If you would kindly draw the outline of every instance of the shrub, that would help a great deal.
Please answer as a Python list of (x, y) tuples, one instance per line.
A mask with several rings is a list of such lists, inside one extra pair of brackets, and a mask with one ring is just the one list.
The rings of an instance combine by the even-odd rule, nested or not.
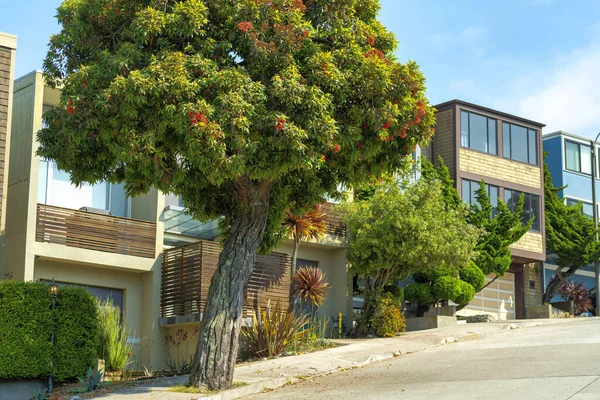
[(412, 303), (426, 305), (435, 302), (435, 298), (433, 294), (431, 285), (424, 283), (413, 283), (408, 285), (407, 285), (404, 291), (405, 298)]
[(453, 300), (460, 295), (459, 280), (450, 276), (441, 276), (433, 283), (432, 288), (432, 292), (434, 297), (438, 300)]
[(404, 290), (403, 288), (396, 285), (389, 285), (384, 287), (384, 293), (389, 293), (393, 298), (396, 303), (400, 306), (404, 298)]
[(111, 299), (108, 299), (99, 304), (99, 316), (100, 338), (98, 346), (97, 356), (105, 360), (105, 367), (108, 372), (119, 372), (123, 370), (128, 363), (129, 358), (132, 349), (132, 345), (127, 343), (127, 333), (124, 326), (121, 323), (121, 313), (118, 306), (114, 306)]
[(28, 283), (16, 281), (1, 281), (0, 289), (0, 378), (28, 378), (47, 377), (50, 372), (52, 348), (49, 341), (52, 333), (53, 322), (51, 308), (51, 298), (48, 285), (41, 283)]
[(587, 288), (584, 283), (575, 284), (574, 282), (565, 282), (560, 288), (558, 292), (564, 300), (569, 300), (573, 301), (575, 310), (575, 314), (578, 315), (584, 312), (588, 312), (592, 310), (593, 306), (591, 297), (590, 292)]
[(414, 273), (412, 275), (415, 282), (426, 283), (435, 281), (443, 276), (452, 276), (454, 271), (445, 265), (442, 265), (435, 268), (432, 268), (428, 270)]
[(319, 268), (302, 266), (294, 273), (293, 280), (293, 298), (299, 298), (303, 303), (308, 302), (319, 307), (324, 301), (331, 286), (326, 281), (326, 276)]
[(472, 285), (464, 281), (460, 280), (458, 283), (458, 287), (460, 294), (452, 300), (457, 304), (460, 305), (467, 305), (472, 300), (475, 295), (475, 290)]
[(77, 378), (81, 384), (85, 387), (86, 392), (90, 392), (99, 389), (103, 376), (103, 371), (101, 370), (93, 372), (91, 366), (88, 370), (86, 375)]
[[(49, 284), (37, 282), (1, 281), (0, 289), (0, 378), (45, 378), (51, 375), (59, 382), (82, 375), (96, 362), (96, 347), (98, 330), (96, 321), (97, 305), (91, 294), (82, 288), (62, 287), (56, 299), (55, 310), (51, 310), (52, 300)], [(49, 342), (53, 332), (55, 336), (54, 345)]]
[(281, 355), (285, 350), (288, 345), (308, 334), (308, 330), (304, 328), (308, 321), (306, 316), (296, 316), (293, 311), (283, 309), (278, 301), (273, 309), (269, 304), (265, 310), (258, 307), (258, 311), (253, 311), (252, 326), (242, 329), (242, 334), (244, 338), (244, 344), (247, 350), (252, 356), (263, 357), (275, 357)]
[(404, 318), (394, 298), (390, 294), (381, 295), (370, 322), (371, 327), (376, 335), (380, 337), (393, 337), (399, 332), (404, 331), (406, 327)]
[(472, 286), (475, 292), (479, 292), (485, 284), (485, 275), (481, 270), (474, 262), (470, 261), (467, 266), (459, 270), (459, 276), (462, 281), (466, 282)]
[(94, 366), (98, 359), (96, 350), (98, 343), (99, 328), (98, 323), (98, 307), (96, 298), (87, 290), (81, 287), (62, 287), (56, 299), (55, 319), (56, 325), (55, 341), (53, 350), (54, 360), (53, 376), (58, 382), (74, 377), (85, 375), (89, 367)]

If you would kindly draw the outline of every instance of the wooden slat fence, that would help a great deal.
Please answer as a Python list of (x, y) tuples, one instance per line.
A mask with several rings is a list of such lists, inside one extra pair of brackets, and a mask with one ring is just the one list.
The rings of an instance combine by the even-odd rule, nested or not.
[(87, 212), (42, 204), (37, 204), (36, 241), (41, 242), (59, 244), (78, 248), (149, 258), (155, 258), (156, 238), (156, 223), (151, 222)]
[(333, 236), (340, 237), (346, 237), (347, 232), (346, 225), (342, 221), (342, 217), (340, 213), (334, 209), (336, 205), (330, 202), (321, 205), (321, 211), (326, 214), (326, 234)]
[[(180, 316), (203, 312), (211, 280), (218, 266), (218, 260), (221, 249), (217, 242), (201, 241), (196, 243), (164, 251), (163, 258), (161, 288), (161, 317)], [(248, 290), (244, 309), (246, 313), (260, 306), (264, 308), (269, 300), (274, 304), (279, 301), (287, 305), (290, 281), (289, 270), (291, 260), (289, 256), (285, 254), (272, 252), (268, 257), (257, 256), (253, 273), (248, 284)]]

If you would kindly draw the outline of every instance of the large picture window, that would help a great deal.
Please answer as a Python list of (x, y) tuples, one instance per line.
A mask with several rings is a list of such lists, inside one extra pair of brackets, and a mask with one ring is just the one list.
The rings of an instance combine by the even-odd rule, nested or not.
[(587, 145), (570, 141), (565, 141), (565, 153), (566, 169), (572, 171), (587, 174), (591, 174), (591, 147)]
[(533, 130), (520, 126), (503, 122), (502, 126), (503, 146), (503, 157), (533, 165), (538, 165), (538, 134), (536, 130)]
[(497, 155), (497, 123), (496, 119), (490, 118), (477, 114), (465, 111), (461, 111), (461, 146), (475, 150), (496, 155)]
[[(532, 194), (524, 193), (524, 203), (522, 216), (521, 216), (523, 224), (527, 224), (533, 217), (534, 219), (531, 229), (533, 231), (539, 232), (541, 227), (540, 206), (540, 200), (539, 196)], [(505, 189), (504, 194), (505, 201), (507, 205), (512, 211), (516, 210), (520, 196), (523, 192), (513, 190)]]
[[(462, 179), (461, 185), (462, 187), (462, 200), (467, 203), (473, 205), (473, 204), (478, 205), (478, 202), (476, 198), (476, 192), (479, 188), (480, 183), (472, 180)], [(486, 184), (487, 193), (490, 198), (490, 202), (493, 208), (492, 211), (492, 217), (496, 216), (497, 212), (499, 193), (499, 187), (491, 185)]]

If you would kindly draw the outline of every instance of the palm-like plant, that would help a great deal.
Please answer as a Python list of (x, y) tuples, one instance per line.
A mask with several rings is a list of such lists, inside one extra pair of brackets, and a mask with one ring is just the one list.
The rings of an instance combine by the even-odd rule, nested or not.
[(320, 306), (324, 301), (328, 291), (331, 287), (326, 280), (326, 275), (319, 268), (303, 266), (296, 271), (293, 277), (293, 297), (298, 298), (304, 303), (309, 302), (314, 306)]
[(292, 281), (297, 259), (297, 254), (300, 243), (303, 240), (318, 240), (323, 237), (326, 229), (326, 214), (322, 212), (319, 205), (317, 204), (310, 210), (300, 215), (297, 215), (291, 212), (287, 213), (282, 223), (288, 232), (289, 237), (292, 238), (294, 244), (291, 263), (290, 274)]

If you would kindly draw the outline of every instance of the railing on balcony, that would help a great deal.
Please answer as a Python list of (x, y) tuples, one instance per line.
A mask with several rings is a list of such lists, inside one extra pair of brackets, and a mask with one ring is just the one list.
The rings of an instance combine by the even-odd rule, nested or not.
[(65, 246), (140, 257), (155, 258), (156, 236), (156, 224), (151, 222), (87, 212), (42, 204), (37, 204), (36, 241), (41, 242), (65, 245)]
[[(161, 286), (161, 317), (183, 316), (203, 312), (211, 280), (217, 268), (219, 255), (221, 250), (218, 242), (201, 241), (186, 246), (165, 250), (163, 254), (163, 260)], [(248, 290), (244, 310), (247, 312), (260, 306), (264, 308), (269, 300), (273, 305), (278, 301), (287, 304), (289, 296), (289, 290), (290, 280), (289, 271), (291, 260), (289, 256), (285, 254), (272, 252), (268, 257), (257, 256), (253, 272), (248, 285)]]
[(337, 237), (346, 237), (347, 232), (346, 225), (342, 222), (342, 218), (341, 213), (335, 210), (336, 204), (327, 202), (321, 206), (321, 211), (326, 214), (326, 234)]

